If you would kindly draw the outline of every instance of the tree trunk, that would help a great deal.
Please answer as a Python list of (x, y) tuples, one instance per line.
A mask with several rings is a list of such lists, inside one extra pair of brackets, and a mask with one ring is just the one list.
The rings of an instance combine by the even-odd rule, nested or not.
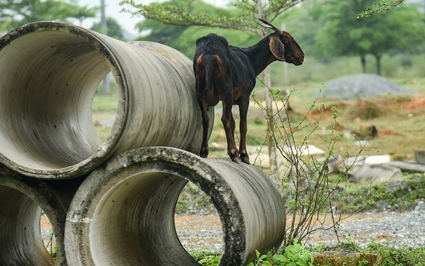
[[(107, 35), (107, 28), (105, 10), (105, 0), (100, 0), (101, 10), (101, 33)], [(109, 82), (108, 75), (107, 75), (103, 78), (102, 83), (102, 93), (105, 94), (110, 94)]]
[(361, 57), (362, 73), (366, 73), (366, 59), (365, 55), (362, 54)]
[(271, 84), (270, 69), (268, 66), (264, 71), (265, 95), (266, 101), (267, 123), (268, 131), (267, 140), (269, 160), (270, 168), (273, 177), (277, 176), (277, 166), (276, 151), (276, 147), (274, 139), (274, 124), (275, 126), (274, 120), (273, 101), (270, 92)]
[(377, 74), (380, 75), (381, 75), (381, 55), (379, 54), (375, 54), (377, 69)]
[[(276, 147), (274, 141), (274, 120), (272, 99), (270, 93), (271, 84), (270, 69), (271, 68), (267, 67), (263, 72), (264, 77), (265, 89), (266, 108), (267, 116), (267, 125), (268, 129), (267, 140), (268, 150), (270, 169), (273, 177), (277, 177), (277, 168), (276, 151)], [(258, 16), (264, 20), (264, 15), (262, 9), (262, 4), (261, 0), (257, 1), (258, 12)], [(262, 38), (266, 36), (265, 30), (262, 26), (261, 33)]]

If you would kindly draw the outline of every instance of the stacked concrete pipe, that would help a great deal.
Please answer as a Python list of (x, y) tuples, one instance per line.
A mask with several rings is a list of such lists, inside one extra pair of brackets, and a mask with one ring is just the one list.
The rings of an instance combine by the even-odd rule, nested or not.
[[(163, 145), (182, 149), (197, 153), (200, 149), (201, 133), (201, 118), (196, 98), (192, 64), (190, 60), (179, 52), (166, 46), (154, 43), (126, 43), (95, 32), (69, 24), (53, 22), (38, 22), (25, 25), (5, 35), (0, 41), (0, 162), (14, 170), (25, 175), (41, 178), (66, 179), (84, 175), (111, 156), (130, 149), (144, 146)], [(101, 81), (108, 72), (112, 72), (117, 86), (118, 98), (116, 118), (108, 138), (102, 143), (96, 133), (92, 120), (92, 100)]]
[[(62, 181), (44, 181), (39, 179), (29, 178), (0, 165), (0, 265), (11, 266), (47, 266), (56, 265), (67, 266), (64, 245), (64, 235), (66, 214), (72, 198), (76, 190), (83, 180), (78, 178), (69, 181), (62, 185)], [(53, 231), (56, 241), (56, 259), (54, 260), (47, 251), (43, 244), (40, 228), (40, 215), (42, 211), (46, 214), (53, 227)]]
[(65, 244), (68, 262), (73, 266), (92, 265), (199, 265), (187, 252), (179, 241), (174, 224), (174, 209), (180, 193), (188, 181), (193, 182), (210, 197), (220, 217), (223, 229), (224, 251), (219, 265), (245, 265), (255, 255), (255, 248), (263, 252), (278, 248), (283, 239), (285, 219), (284, 204), (281, 196), (267, 175), (254, 166), (233, 163), (228, 159), (203, 159), (196, 155), (182, 150), (166, 147), (150, 147), (132, 150), (123, 153), (92, 172), (79, 188), (72, 202), (67, 216)]
[[(126, 43), (77, 26), (56, 22), (36, 22), (18, 28), (0, 38), (0, 265), (12, 266), (17, 265), (199, 265), (181, 245), (174, 227), (174, 209), (180, 193), (188, 181), (195, 183), (210, 197), (220, 215), (225, 245), (220, 265), (242, 265), (252, 259), (256, 248), (262, 251), (277, 248), (281, 242), (285, 231), (285, 217), (283, 200), (266, 175), (254, 166), (238, 165), (227, 159), (201, 159), (196, 155), (200, 150), (202, 125), (200, 112), (197, 105), (191, 61), (179, 52), (163, 45), (147, 42)], [(109, 71), (114, 75), (118, 96), (116, 117), (108, 138), (102, 142), (96, 134), (92, 120), (91, 105), (99, 83)], [(40, 214), (43, 209), (52, 224), (57, 243), (57, 257), (54, 261), (43, 247), (40, 232)]]

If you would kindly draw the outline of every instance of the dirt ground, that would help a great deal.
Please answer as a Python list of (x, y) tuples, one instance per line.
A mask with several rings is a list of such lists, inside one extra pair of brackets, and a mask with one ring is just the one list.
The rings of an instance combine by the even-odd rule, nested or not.
[[(221, 250), (223, 244), (222, 229), (220, 220), (218, 216), (208, 216), (187, 215), (183, 216), (177, 216), (175, 219), (176, 230), (179, 236), (180, 241), (187, 250), (195, 248), (198, 250), (204, 249), (203, 248), (214, 251)], [(345, 218), (342, 222), (351, 221), (357, 221), (368, 218), (375, 220), (381, 219), (386, 215), (382, 214), (374, 214), (372, 218), (369, 214), (358, 214)], [(313, 242), (326, 244), (332, 234), (330, 231), (323, 234), (315, 234), (308, 240)], [(51, 229), (52, 226), (46, 216), (42, 216), (40, 222), (41, 229)], [(287, 216), (287, 227), (289, 227), (292, 221), (291, 217)], [(358, 235), (352, 239), (355, 240), (359, 240), (363, 235)], [(331, 224), (331, 220), (327, 219), (325, 225)], [(322, 216), (318, 218), (323, 221), (324, 217)], [(332, 239), (336, 240), (336, 236)]]
[[(187, 250), (194, 246), (198, 249), (200, 245), (212, 250), (217, 250), (217, 247), (223, 245), (222, 232), (221, 223), (218, 216), (200, 216), (191, 215), (187, 216), (180, 216), (176, 217), (175, 222), (177, 230), (180, 240)], [(330, 231), (322, 231), (322, 233), (316, 233), (311, 236), (308, 241), (320, 244), (325, 244), (331, 240), (337, 241), (337, 237)], [(385, 214), (378, 213), (376, 214), (359, 214), (343, 217), (342, 223), (346, 222), (359, 221), (363, 219), (369, 219), (372, 221), (376, 221), (385, 217)], [(332, 224), (330, 217), (319, 216), (316, 223), (317, 227), (322, 222), (324, 226), (328, 226)], [(367, 234), (360, 234), (350, 238), (354, 241), (369, 237)], [(206, 231), (210, 231), (215, 229), (219, 234), (212, 235), (203, 233)], [(292, 217), (287, 215), (287, 228), (292, 224)], [(296, 224), (300, 219), (295, 219)], [(192, 234), (184, 233), (186, 232), (192, 232)]]
[[(334, 245), (340, 241), (344, 242), (348, 239), (362, 245), (366, 245), (372, 242), (378, 242), (395, 246), (402, 246), (407, 243), (412, 244), (411, 237), (415, 236), (423, 239), (424, 233), (415, 225), (406, 226), (405, 223), (396, 223), (397, 220), (408, 220), (412, 213), (362, 213), (349, 216), (342, 216), (337, 223), (338, 237), (335, 234), (333, 230), (321, 230), (313, 232), (308, 239), (302, 241), (303, 244), (316, 246), (317, 245)], [(175, 221), (177, 230), (180, 240), (184, 247), (188, 250), (194, 249), (199, 250), (206, 249), (212, 251), (220, 251), (223, 247), (222, 233), (220, 220), (218, 216), (178, 216)], [(320, 215), (313, 220), (315, 228), (329, 228), (333, 223), (329, 216), (327, 217)], [(289, 228), (293, 217), (287, 214), (287, 229)], [(300, 220), (296, 217), (295, 224)], [(388, 227), (382, 225), (392, 225)]]

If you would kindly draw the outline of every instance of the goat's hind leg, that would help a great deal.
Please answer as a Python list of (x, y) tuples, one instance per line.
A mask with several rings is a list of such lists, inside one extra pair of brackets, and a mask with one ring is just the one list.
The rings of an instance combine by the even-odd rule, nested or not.
[(208, 139), (208, 135), (209, 119), (207, 111), (205, 115), (204, 114), (202, 115), (203, 131), (203, 138), (200, 152), (200, 156), (203, 158), (207, 158), (209, 154)]
[(232, 112), (232, 101), (228, 102), (222, 100), (223, 109), (223, 113), (222, 118), (221, 118), (226, 135), (227, 140), (228, 154), (232, 161), (233, 161), (240, 164), (241, 160), (239, 156), (239, 152), (237, 148), (235, 143), (234, 136), (235, 122), (231, 110)]
[(203, 130), (203, 137), (201, 146), (200, 155), (203, 158), (207, 158), (209, 153), (208, 140), (209, 119), (208, 111), (209, 107), (208, 107), (203, 89), (202, 90), (203, 87), (200, 88), (199, 85), (203, 85), (197, 82), (198, 99), (198, 103), (200, 108), (202, 120)]

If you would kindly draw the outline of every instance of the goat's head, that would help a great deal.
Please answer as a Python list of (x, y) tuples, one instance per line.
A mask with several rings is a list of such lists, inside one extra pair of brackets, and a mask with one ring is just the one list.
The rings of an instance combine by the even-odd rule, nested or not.
[(269, 35), (269, 44), (270, 50), (277, 60), (284, 61), (288, 63), (292, 63), (295, 65), (301, 65), (304, 60), (304, 54), (301, 48), (291, 35), (288, 32), (280, 30), (279, 28), (264, 20), (259, 17), (259, 24), (264, 27), (273, 29), (275, 32)]

